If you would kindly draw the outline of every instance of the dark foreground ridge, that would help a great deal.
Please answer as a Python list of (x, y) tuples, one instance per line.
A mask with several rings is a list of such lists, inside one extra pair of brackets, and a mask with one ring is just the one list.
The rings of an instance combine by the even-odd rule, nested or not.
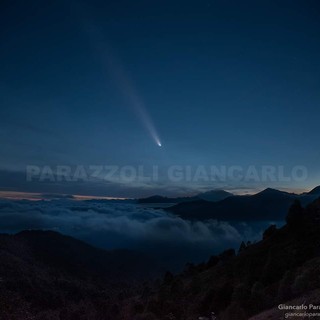
[(279, 319), (283, 314), (276, 307), (280, 304), (294, 299), (306, 303), (320, 303), (319, 291), (320, 287), (320, 199), (318, 199), (303, 209), (298, 201), (293, 204), (287, 215), (287, 224), (279, 230), (272, 225), (264, 232), (262, 241), (254, 244), (242, 244), (237, 254), (232, 248), (217, 256), (212, 256), (207, 263), (196, 265), (188, 265), (182, 274), (174, 275), (167, 273), (160, 287), (147, 297), (140, 296), (135, 303), (143, 310), (140, 315), (131, 315), (131, 319), (161, 319), (194, 320), (204, 317), (203, 319), (211, 319), (213, 315), (221, 320), (245, 320), (268, 309), (275, 308), (274, 310), (266, 313), (266, 318), (262, 315), (252, 319)]
[(197, 265), (188, 264), (181, 274), (174, 275), (167, 272), (162, 281), (146, 283), (146, 279), (154, 278), (156, 267), (152, 261), (142, 254), (126, 251), (116, 251), (110, 252), (98, 249), (72, 238), (50, 231), (25, 231), (15, 235), (0, 235), (0, 319), (9, 320), (141, 320), (185, 320), (210, 319), (213, 313), (218, 320), (273, 319), (280, 319), (279, 311), (275, 306), (293, 300), (309, 303), (319, 303), (320, 281), (320, 198), (304, 208), (297, 201), (292, 205), (287, 215), (287, 224), (279, 229), (272, 225), (264, 232), (262, 241), (252, 244), (243, 242), (238, 253), (233, 249), (227, 250), (217, 256), (213, 256), (205, 263)]
[(153, 261), (143, 254), (125, 250), (107, 251), (95, 248), (83, 242), (56, 232), (48, 231), (24, 231), (15, 235), (0, 234), (0, 320), (57, 319), (110, 319), (105, 317), (106, 313), (111, 318), (119, 314), (119, 297), (132, 294), (138, 283), (155, 276), (157, 268)]

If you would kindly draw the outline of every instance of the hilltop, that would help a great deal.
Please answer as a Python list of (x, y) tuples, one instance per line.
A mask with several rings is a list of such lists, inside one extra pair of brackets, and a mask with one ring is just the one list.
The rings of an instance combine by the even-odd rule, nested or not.
[[(278, 304), (295, 299), (312, 296), (313, 290), (320, 289), (320, 198), (304, 208), (296, 201), (291, 207), (286, 218), (287, 224), (278, 230), (273, 224), (264, 232), (262, 240), (256, 243), (242, 243), (238, 252), (232, 249), (228, 250), (217, 256), (213, 256), (205, 263), (197, 265), (188, 264), (184, 272), (177, 275), (167, 273), (159, 287), (148, 296), (141, 296), (136, 299), (135, 303), (140, 305), (140, 314), (132, 315), (133, 319), (167, 319), (188, 320), (197, 319), (201, 316), (209, 317), (212, 311), (220, 320), (245, 320), (270, 308), (275, 308)], [(252, 319), (265, 319), (258, 317)]]

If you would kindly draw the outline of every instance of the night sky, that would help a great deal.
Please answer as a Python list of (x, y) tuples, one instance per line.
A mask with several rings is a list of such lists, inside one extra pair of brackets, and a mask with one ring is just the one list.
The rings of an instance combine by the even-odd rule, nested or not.
[[(119, 197), (145, 196), (157, 193), (167, 195), (187, 194), (217, 188), (222, 188), (232, 191), (260, 190), (267, 186), (293, 190), (307, 190), (320, 184), (320, 131), (319, 127), (320, 111), (320, 5), (318, 1), (118, 1), (13, 1), (3, 1), (0, 6), (1, 59), (0, 86), (0, 191), (76, 194)], [(282, 166), (289, 172), (295, 166), (305, 166), (309, 176), (303, 181), (230, 181), (210, 182), (201, 180), (172, 182), (167, 176), (167, 170), (173, 165), (195, 168), (202, 166), (239, 166), (243, 168), (253, 165), (258, 169), (262, 166)], [(159, 166), (159, 177), (151, 182), (97, 179), (86, 181), (26, 181), (26, 167), (30, 165), (55, 169), (58, 165), (87, 167), (92, 165), (141, 166), (149, 173), (151, 166)]]

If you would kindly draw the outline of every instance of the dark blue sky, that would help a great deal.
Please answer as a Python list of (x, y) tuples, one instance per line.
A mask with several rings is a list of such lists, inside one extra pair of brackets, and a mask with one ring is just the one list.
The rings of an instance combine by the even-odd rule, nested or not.
[[(58, 1), (6, 1), (1, 4), (0, 16), (1, 48), (0, 100), (1, 106), (0, 149), (1, 190), (90, 194), (94, 195), (133, 196), (156, 193), (173, 194), (223, 187), (227, 189), (260, 189), (268, 185), (281, 188), (308, 189), (320, 183), (319, 163), (320, 75), (319, 57), (320, 47), (320, 6), (318, 1), (88, 1)], [(88, 181), (80, 185), (73, 183), (34, 183), (25, 181), (26, 165), (50, 166), (54, 170), (57, 165), (88, 166), (97, 165), (137, 166), (142, 165), (147, 172), (154, 164), (160, 168), (160, 177), (146, 184), (138, 181)], [(170, 165), (190, 166), (195, 170), (200, 166), (240, 166), (246, 171), (248, 166), (255, 165), (258, 173), (262, 165), (283, 166), (290, 174), (294, 166), (305, 166), (309, 176), (302, 181), (285, 181), (277, 176), (276, 181), (224, 181), (220, 184), (185, 180), (174, 183), (166, 176)], [(162, 148), (155, 143), (155, 136), (161, 140)]]

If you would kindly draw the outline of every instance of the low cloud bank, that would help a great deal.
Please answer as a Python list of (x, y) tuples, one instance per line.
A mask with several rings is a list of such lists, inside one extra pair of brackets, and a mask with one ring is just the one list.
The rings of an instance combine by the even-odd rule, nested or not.
[(51, 229), (69, 235), (106, 249), (116, 249), (123, 248), (144, 251), (155, 256), (166, 265), (174, 264), (178, 265), (186, 262), (206, 260), (210, 255), (215, 254), (228, 247), (237, 247), (243, 239), (257, 238), (261, 232), (262, 226), (255, 226), (244, 224), (232, 225), (226, 222), (212, 220), (204, 222), (198, 221), (193, 222), (187, 221), (167, 213), (162, 210), (141, 207), (135, 204), (86, 201), (76, 201), (66, 199), (62, 200), (42, 201), (23, 201), (0, 200), (0, 232), (13, 233), (28, 229)]

